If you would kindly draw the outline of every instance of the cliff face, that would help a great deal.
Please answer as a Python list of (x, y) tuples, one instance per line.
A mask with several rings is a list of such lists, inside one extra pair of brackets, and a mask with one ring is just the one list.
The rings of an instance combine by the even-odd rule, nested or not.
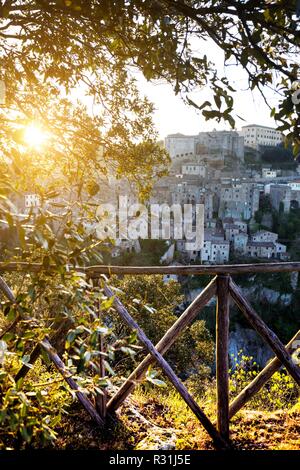
[[(251, 301), (260, 302), (267, 302), (271, 304), (278, 304), (278, 303), (282, 306), (289, 306), (292, 301), (292, 293), (283, 293), (276, 290), (265, 287), (258, 284), (250, 287), (241, 288), (244, 296)], [(203, 288), (196, 288), (188, 291), (186, 295), (186, 302), (190, 303), (202, 292)], [(210, 306), (216, 305), (216, 299), (212, 298), (207, 305)]]
[[(286, 334), (290, 340), (289, 329), (294, 333), (300, 328), (298, 317), (296, 313), (297, 309), (298, 283), (299, 273), (281, 274), (283, 273), (269, 276), (251, 276), (245, 280), (245, 285), (241, 287), (243, 294), (250, 302), (269, 327), (274, 330), (284, 342)], [(275, 355), (270, 349), (261, 339), (257, 333), (250, 328), (239, 322), (239, 315), (235, 319), (235, 324), (230, 334), (230, 352), (235, 359), (241, 349), (245, 355), (253, 357), (260, 367), (263, 367), (268, 360)]]
[[(253, 275), (246, 277), (242, 277), (237, 281), (244, 295), (267, 324), (272, 329), (276, 332), (282, 341), (290, 338), (300, 327), (300, 320), (297, 314), (299, 301), (298, 276), (299, 273), (281, 274), (271, 275)], [(253, 357), (260, 367), (263, 367), (268, 360), (274, 356), (273, 352), (262, 340), (259, 336), (245, 321), (242, 314), (238, 313), (236, 308), (232, 305), (231, 308), (231, 318), (229, 344), (229, 350), (231, 357), (231, 367), (235, 364), (238, 359), (238, 354), (241, 350), (244, 355)], [(194, 284), (192, 288), (186, 288), (185, 293), (186, 303), (189, 304), (203, 290), (204, 286), (196, 287)], [(216, 303), (215, 297), (209, 302), (208, 306), (215, 307)]]
[(254, 330), (247, 328), (240, 327), (237, 323), (235, 331), (230, 331), (229, 342), (229, 346), (230, 364), (233, 369), (235, 365), (239, 361), (239, 357), (238, 353), (242, 350), (244, 355), (249, 357), (253, 357), (254, 361), (262, 368), (264, 367), (266, 363), (274, 354), (268, 346), (257, 334)]
[(292, 299), (292, 293), (284, 293), (264, 286), (260, 284), (249, 287), (241, 288), (244, 296), (251, 301), (257, 303), (257, 302), (261, 303), (278, 304), (281, 306), (287, 306), (291, 305)]

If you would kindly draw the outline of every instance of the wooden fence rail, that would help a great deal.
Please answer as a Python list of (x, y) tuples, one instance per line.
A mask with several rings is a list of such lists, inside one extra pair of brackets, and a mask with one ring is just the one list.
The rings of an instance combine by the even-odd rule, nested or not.
[[(30, 361), (34, 364), (42, 349), (47, 352), (50, 359), (69, 385), (75, 392), (80, 402), (99, 426), (104, 426), (106, 416), (116, 411), (141, 380), (151, 364), (156, 362), (206, 430), (213, 440), (217, 449), (227, 449), (231, 447), (229, 429), (230, 419), (261, 389), (278, 369), (283, 365), (300, 387), (300, 367), (291, 357), (300, 338), (300, 330), (285, 347), (276, 335), (263, 321), (249, 303), (231, 277), (234, 274), (270, 272), (287, 272), (300, 271), (300, 263), (265, 263), (251, 265), (177, 266), (139, 267), (107, 266), (77, 267), (73, 269), (86, 273), (87, 277), (93, 280), (94, 289), (99, 287), (97, 279), (104, 274), (165, 274), (192, 275), (211, 274), (216, 276), (187, 308), (157, 344), (154, 346), (111, 288), (106, 283), (104, 290), (106, 296), (113, 299), (114, 307), (124, 322), (131, 328), (135, 330), (140, 341), (149, 353), (129, 376), (116, 393), (108, 399), (106, 393), (97, 396), (95, 406), (89, 399), (87, 395), (80, 390), (75, 380), (70, 374), (51, 343), (60, 330), (55, 331), (51, 338), (46, 337), (33, 348)], [(217, 390), (217, 423), (216, 427), (200, 407), (177, 376), (163, 356), (179, 337), (183, 330), (189, 327), (206, 305), (215, 296), (217, 297), (216, 318), (216, 368)], [(251, 325), (274, 352), (276, 356), (233, 401), (229, 404), (229, 387), (228, 362), (230, 299), (234, 301)], [(15, 271), (39, 272), (43, 269), (42, 265), (21, 263), (0, 263), (0, 272)], [(12, 303), (16, 302), (13, 293), (4, 280), (0, 276), (0, 289)], [(16, 379), (26, 376), (27, 371), (24, 365), (17, 374)], [(104, 352), (103, 339), (99, 344), (100, 352)], [(101, 375), (106, 373), (100, 363)], [(102, 313), (96, 305), (98, 315)], [(0, 338), (4, 336), (5, 332), (0, 333)], [(10, 328), (16, 326), (11, 323)]]
[[(295, 272), (300, 272), (300, 262), (275, 262), (271, 263), (224, 265), (204, 265), (166, 266), (111, 266), (105, 265), (85, 266), (68, 266), (68, 270), (86, 273), (90, 277), (98, 278), (101, 274), (110, 275), (116, 274), (117, 275), (138, 274), (142, 275), (149, 274), (166, 274), (189, 275), (208, 275), (227, 274), (234, 275), (238, 274), (257, 273)], [(0, 262), (0, 273), (9, 272), (43, 272), (45, 268), (41, 263), (16, 262)], [(57, 265), (51, 265), (47, 268), (47, 272), (52, 271), (57, 271)]]

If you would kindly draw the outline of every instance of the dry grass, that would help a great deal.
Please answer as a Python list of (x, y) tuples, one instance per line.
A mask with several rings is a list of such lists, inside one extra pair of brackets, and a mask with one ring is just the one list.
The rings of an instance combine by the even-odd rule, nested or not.
[[(211, 440), (203, 428), (179, 396), (174, 393), (168, 395), (152, 394), (137, 391), (120, 409), (116, 420), (108, 422), (108, 427), (104, 432), (99, 430), (84, 411), (77, 404), (73, 404), (68, 415), (64, 417), (57, 431), (59, 437), (55, 443), (55, 448), (126, 450), (138, 448), (157, 449), (157, 444), (171, 443), (171, 449), (182, 450), (206, 450), (213, 449)], [(231, 421), (231, 439), (234, 448), (241, 450), (300, 450), (300, 410), (295, 409), (290, 411), (263, 412), (254, 410), (243, 410)], [(205, 411), (213, 418), (213, 409), (208, 406)]]

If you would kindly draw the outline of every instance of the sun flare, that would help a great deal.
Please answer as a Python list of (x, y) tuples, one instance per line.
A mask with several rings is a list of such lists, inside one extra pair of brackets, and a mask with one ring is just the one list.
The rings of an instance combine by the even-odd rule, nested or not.
[(42, 147), (45, 143), (47, 139), (47, 134), (39, 125), (32, 123), (25, 128), (24, 135), (24, 143), (28, 146), (38, 149)]

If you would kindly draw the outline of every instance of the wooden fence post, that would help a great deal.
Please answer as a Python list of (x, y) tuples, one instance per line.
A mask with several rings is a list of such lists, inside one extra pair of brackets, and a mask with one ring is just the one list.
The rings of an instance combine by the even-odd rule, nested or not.
[[(101, 394), (96, 390), (96, 397), (95, 401), (96, 409), (99, 414), (104, 421), (107, 413), (107, 391), (104, 389)], [(105, 369), (104, 358), (105, 348), (103, 336), (99, 333), (98, 345), (100, 354), (99, 359), (98, 368), (99, 366), (99, 374), (100, 378), (104, 378), (106, 374)], [(100, 298), (95, 303), (96, 312), (95, 312), (98, 318), (101, 318)], [(99, 287), (99, 278), (92, 279), (93, 287), (94, 292), (96, 288)]]
[[(96, 408), (101, 417), (104, 419), (106, 418), (107, 410), (107, 393), (106, 389), (104, 389), (101, 394), (97, 392), (96, 397)], [(104, 361), (104, 357), (103, 354), (105, 351), (104, 341), (102, 335), (100, 335), (99, 342), (100, 356), (99, 361), (100, 377), (103, 378), (106, 376)]]
[(228, 356), (229, 326), (229, 275), (221, 275), (217, 277), (217, 297), (216, 320), (216, 368), (217, 390), (217, 428), (223, 438), (227, 440), (229, 439), (229, 384), (228, 371), (229, 367)]

